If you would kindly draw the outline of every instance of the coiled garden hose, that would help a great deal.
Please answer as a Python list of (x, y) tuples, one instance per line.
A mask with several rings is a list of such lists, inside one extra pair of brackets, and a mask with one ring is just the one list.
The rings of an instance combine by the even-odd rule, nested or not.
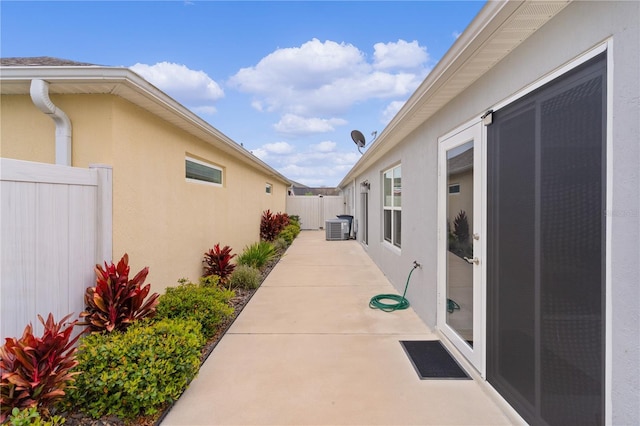
[[(385, 312), (390, 312), (407, 309), (410, 305), (409, 301), (405, 298), (411, 276), (415, 269), (422, 266), (415, 261), (414, 264), (408, 276), (404, 291), (402, 296), (395, 294), (382, 294), (372, 297), (368, 306), (373, 309), (379, 309)], [(382, 301), (393, 301), (390, 303)]]

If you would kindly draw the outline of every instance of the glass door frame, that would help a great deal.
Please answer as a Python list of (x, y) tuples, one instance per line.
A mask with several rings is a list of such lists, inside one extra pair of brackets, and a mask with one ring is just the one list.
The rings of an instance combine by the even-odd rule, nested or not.
[[(438, 329), (470, 363), (478, 372), (482, 378), (486, 378), (486, 268), (484, 258), (486, 250), (486, 130), (481, 121), (474, 121), (463, 126), (438, 139), (438, 244), (437, 325)], [(474, 142), (473, 174), (474, 178), (472, 227), (474, 236), (470, 236), (473, 243), (473, 257), (479, 261), (473, 268), (473, 346), (469, 345), (447, 322), (447, 255), (448, 251), (447, 208), (448, 187), (447, 164), (447, 152), (470, 141)]]

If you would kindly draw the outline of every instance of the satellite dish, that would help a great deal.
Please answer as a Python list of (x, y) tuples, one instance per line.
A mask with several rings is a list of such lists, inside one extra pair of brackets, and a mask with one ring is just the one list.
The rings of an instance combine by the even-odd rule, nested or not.
[(364, 135), (359, 131), (358, 130), (354, 130), (351, 132), (351, 136), (354, 142), (357, 146), (360, 153), (362, 154), (361, 148), (363, 148), (364, 147), (366, 143)]
[(359, 131), (358, 130), (354, 130), (351, 132), (351, 136), (353, 140), (359, 148), (360, 148), (364, 147), (366, 143), (364, 135)]

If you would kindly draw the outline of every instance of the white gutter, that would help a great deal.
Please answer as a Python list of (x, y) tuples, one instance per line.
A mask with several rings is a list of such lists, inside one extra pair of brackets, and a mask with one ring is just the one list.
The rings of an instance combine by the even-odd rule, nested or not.
[(56, 125), (55, 146), (55, 160), (56, 164), (70, 166), (72, 165), (72, 158), (71, 154), (72, 144), (72, 131), (71, 122), (66, 114), (52, 103), (49, 97), (49, 83), (40, 79), (31, 80), (30, 92), (31, 98), (36, 107), (42, 112), (52, 118)]

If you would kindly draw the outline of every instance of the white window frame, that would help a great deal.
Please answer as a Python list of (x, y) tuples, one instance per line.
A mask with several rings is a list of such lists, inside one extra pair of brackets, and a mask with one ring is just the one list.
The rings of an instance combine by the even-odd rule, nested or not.
[[(185, 156), (185, 178), (187, 182), (209, 185), (218, 187), (222, 187), (224, 183), (224, 170), (220, 167), (214, 165), (210, 163), (202, 161), (189, 156)], [(203, 180), (187, 177), (186, 176), (186, 163), (187, 161), (201, 165), (220, 172), (220, 183)]]
[(272, 184), (267, 182), (265, 185), (265, 192), (267, 195), (271, 195), (273, 191), (273, 186)]
[[(383, 243), (395, 250), (401, 250), (402, 238), (400, 238), (400, 242), (395, 241), (395, 236), (397, 233), (401, 235), (402, 230), (401, 227), (401, 220), (399, 225), (400, 229), (396, 231), (396, 216), (395, 212), (398, 211), (402, 216), (402, 192), (400, 192), (400, 206), (395, 206), (395, 198), (393, 194), (394, 184), (395, 179), (394, 174), (395, 170), (399, 168), (400, 174), (399, 179), (402, 180), (401, 164), (397, 164), (392, 167), (383, 171), (381, 176), (382, 184), (382, 232), (381, 234)], [(385, 177), (387, 173), (391, 173), (391, 192), (390, 197), (391, 205), (387, 205), (385, 197)], [(385, 212), (390, 210), (391, 222), (391, 238), (387, 239), (385, 235)]]

